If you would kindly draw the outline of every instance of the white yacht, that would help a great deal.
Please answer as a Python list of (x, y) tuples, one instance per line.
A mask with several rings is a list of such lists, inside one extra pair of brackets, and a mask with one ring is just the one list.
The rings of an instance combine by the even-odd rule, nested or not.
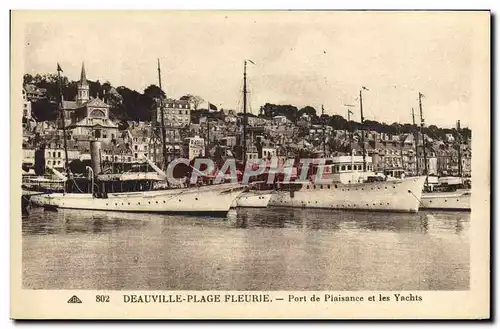
[[(138, 186), (137, 190), (129, 191), (82, 193), (56, 193), (36, 195), (31, 197), (32, 204), (48, 208), (63, 209), (76, 209), (133, 212), (148, 212), (173, 213), (225, 215), (234, 201), (245, 189), (237, 183), (226, 183), (206, 186), (164, 189), (147, 189), (147, 186), (152, 187), (156, 181), (160, 183), (161, 179), (155, 180), (150, 177), (143, 180), (135, 180), (134, 184), (140, 181), (144, 184)], [(127, 182), (127, 179), (120, 179), (116, 182), (122, 183)]]
[[(340, 156), (327, 159), (323, 166), (323, 178), (320, 183), (313, 180), (306, 182), (299, 182), (287, 184), (282, 184), (278, 188), (278, 192), (272, 195), (269, 205), (281, 207), (317, 208), (405, 212), (417, 212), (420, 204), (425, 177), (415, 177), (403, 179), (386, 181), (374, 174), (370, 156), (363, 160), (362, 156), (352, 156)], [(362, 167), (367, 166), (365, 171)]]
[(459, 177), (440, 177), (440, 178), (429, 176), (425, 191), (422, 196), (420, 209), (425, 210), (449, 210), (456, 211), (460, 210), (469, 211), (471, 210), (471, 193), (470, 188), (462, 188), (466, 185), (470, 185), (469, 183), (465, 183), (463, 178)]
[(268, 190), (256, 190), (252, 189), (247, 191), (246, 191), (239, 195), (232, 204), (232, 208), (242, 207), (249, 208), (265, 208), (267, 207), (272, 196), (272, 191)]

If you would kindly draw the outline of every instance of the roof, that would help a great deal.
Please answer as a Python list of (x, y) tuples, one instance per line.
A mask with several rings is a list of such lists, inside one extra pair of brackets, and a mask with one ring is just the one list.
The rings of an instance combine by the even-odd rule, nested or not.
[(107, 108), (111, 107), (98, 97), (97, 98), (93, 98), (86, 102), (87, 103), (82, 104), (82, 108), (83, 106), (92, 107), (96, 107)]
[(42, 95), (46, 92), (46, 88), (38, 88), (36, 85), (32, 84), (26, 84), (24, 87), (25, 91), (29, 93), (34, 93)]
[(150, 133), (148, 129), (144, 128), (131, 128), (133, 129), (128, 129), (128, 130), (132, 136), (133, 137), (149, 137)]
[(82, 107), (78, 105), (76, 101), (64, 101), (63, 99), (63, 109), (66, 110), (72, 110)]
[[(73, 128), (77, 126), (100, 126), (110, 128), (114, 128), (118, 129), (118, 125), (109, 119), (101, 119), (85, 118), (80, 121), (76, 123), (72, 123), (68, 128)], [(95, 122), (93, 120), (100, 120)]]
[(191, 103), (187, 100), (183, 100), (171, 99), (167, 99), (165, 102), (165, 106), (169, 107), (170, 106), (174, 104), (179, 104), (188, 105)]
[(81, 78), (79, 82), (79, 85), (88, 85), (88, 83), (86, 77), (86, 73), (84, 64), (82, 61)]

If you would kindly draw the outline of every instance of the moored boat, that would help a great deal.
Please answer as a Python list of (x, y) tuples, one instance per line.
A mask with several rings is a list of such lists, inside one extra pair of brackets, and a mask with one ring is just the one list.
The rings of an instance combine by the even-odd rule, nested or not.
[(470, 179), (465, 179), (461, 177), (440, 177), (440, 178), (429, 176), (422, 197), (420, 209), (425, 210), (444, 210), (457, 211), (461, 210), (466, 211), (470, 211), (471, 207), (471, 200)]
[(267, 207), (272, 196), (272, 193), (269, 191), (248, 191), (243, 193), (235, 199), (232, 205), (233, 208), (237, 207), (260, 208), (265, 208)]
[(160, 190), (140, 191), (135, 192), (113, 193), (102, 194), (98, 196), (88, 193), (57, 193), (37, 195), (30, 198), (33, 204), (49, 208), (68, 209), (100, 210), (130, 212), (151, 212), (197, 214), (225, 215), (233, 202), (243, 191), (243, 187), (238, 184), (225, 183), (217, 185)]
[[(353, 155), (351, 156), (339, 156), (324, 160), (324, 164), (312, 167), (310, 181), (284, 184), (278, 184), (278, 191), (272, 195), (269, 206), (308, 208), (385, 211), (406, 212), (417, 212), (419, 208), (425, 177), (415, 177), (391, 180), (384, 180), (373, 173), (371, 159)], [(320, 169), (322, 173), (321, 180), (315, 178)]]
[(421, 201), (420, 209), (425, 210), (451, 210), (456, 211), (460, 210), (469, 211), (471, 210), (471, 194), (470, 190), (459, 190), (454, 192), (435, 192), (423, 193)]
[(310, 182), (289, 184), (282, 187), (280, 191), (273, 195), (269, 203), (270, 206), (306, 208), (319, 208), (353, 210), (389, 211), (400, 212), (418, 212), (425, 177), (414, 177), (408, 179), (389, 181), (376, 181), (368, 183), (361, 183), (347, 184), (331, 182), (332, 183), (316, 183)]

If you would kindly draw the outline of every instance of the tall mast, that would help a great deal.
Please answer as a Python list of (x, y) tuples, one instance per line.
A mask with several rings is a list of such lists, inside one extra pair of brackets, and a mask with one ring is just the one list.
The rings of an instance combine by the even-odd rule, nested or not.
[[(351, 150), (352, 146), (351, 141), (351, 133), (347, 127), (346, 133), (347, 131), (349, 145), (349, 149), (351, 154), (352, 154)], [(348, 124), (351, 121), (350, 118), (351, 111), (348, 108)]]
[(206, 144), (205, 157), (209, 157), (209, 152), (210, 146), (209, 148), (210, 138), (210, 128), (208, 114), (206, 119), (207, 129), (207, 140)]
[[(351, 120), (350, 117), (353, 113), (350, 109), (350, 107), (355, 107), (355, 105), (345, 104), (344, 103), (345, 108), (346, 106), (348, 110), (348, 124)], [(348, 128), (346, 126), (346, 134), (348, 138), (349, 146), (349, 150), (351, 150), (351, 134)]]
[(369, 90), (365, 87), (362, 87), (359, 92), (360, 107), (361, 121), (361, 127), (362, 139), (361, 137), (363, 156), (363, 172), (367, 171), (366, 170), (366, 155), (365, 142), (364, 119), (363, 111), (362, 94), (362, 90)]
[[(168, 166), (167, 154), (166, 141), (166, 135), (164, 118), (163, 97), (162, 92), (161, 75), (160, 62), (158, 58), (158, 73), (159, 85), (160, 93), (159, 97), (160, 105), (160, 113), (161, 121), (160, 126), (161, 130), (162, 150), (164, 166), (165, 171)], [(174, 149), (175, 151), (175, 146)]]
[(462, 168), (461, 149), (461, 143), (460, 120), (458, 120), (457, 123), (457, 130), (458, 136), (457, 140), (458, 144), (458, 171), (459, 177), (462, 177)]
[(425, 143), (425, 139), (423, 130), (424, 126), (424, 121), (422, 107), (422, 101), (421, 101), (423, 94), (419, 92), (419, 103), (421, 122), (421, 126), (422, 144), (424, 160), (424, 175), (427, 175), (428, 173), (426, 151)]
[(398, 133), (400, 141), (400, 151), (401, 165), (403, 172), (404, 170), (404, 157), (403, 153), (404, 149), (404, 139), (402, 137), (401, 131), (399, 125), (398, 127)]
[[(418, 152), (418, 132), (417, 134), (417, 138), (415, 138), (415, 129), (413, 134), (415, 142), (415, 150), (416, 168), (416, 174), (418, 177), (419, 171)], [(414, 111), (413, 107), (412, 109), (412, 112), (413, 126), (416, 127)]]
[[(62, 72), (62, 70), (59, 64), (57, 64), (58, 80), (57, 79), (58, 93), (58, 104), (61, 117), (62, 121), (63, 136), (63, 140), (65, 159), (65, 166), (67, 178), (69, 181), (70, 175), (69, 162), (68, 158), (67, 143), (67, 138), (65, 120), (64, 110), (63, 103), (62, 88), (61, 77), (60, 72)], [(64, 187), (64, 191), (65, 193), (67, 187), (65, 182)]]
[(324, 108), (322, 104), (322, 124), (323, 142), (323, 156), (326, 157), (326, 136), (325, 131), (324, 114)]
[(246, 140), (247, 120), (247, 91), (246, 72), (246, 68), (247, 62), (245, 59), (244, 64), (244, 71), (243, 92), (243, 154), (243, 164), (246, 165), (246, 146), (247, 148)]

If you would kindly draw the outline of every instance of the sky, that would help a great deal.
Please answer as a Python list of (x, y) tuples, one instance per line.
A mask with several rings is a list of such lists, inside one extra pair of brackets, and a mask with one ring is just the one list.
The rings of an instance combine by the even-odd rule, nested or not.
[(474, 109), (473, 93), (478, 77), (474, 69), (481, 58), (477, 51), (477, 35), (480, 14), (463, 13), (387, 12), (232, 12), (122, 12), (48, 12), (35, 14), (25, 22), (24, 73), (55, 73), (56, 63), (60, 63), (65, 75), (74, 81), (79, 79), (81, 65), (84, 61), (89, 80), (109, 81), (115, 86), (123, 85), (141, 92), (149, 85), (158, 83), (157, 58), (161, 63), (163, 88), (169, 97), (177, 98), (189, 93), (198, 95), (221, 108), (242, 110), (243, 61), (248, 58), (256, 63), (247, 67), (250, 108), (255, 115), (264, 103), (291, 104), (299, 108), (310, 105), (320, 112), (322, 104), (327, 114), (339, 114), (347, 118), (347, 104), (355, 105), (353, 119), (359, 121), (359, 90), (363, 85), (370, 90), (363, 92), (363, 106), (365, 119), (389, 123), (396, 122), (409, 123), (412, 119), (411, 108), (415, 109), (415, 119), (419, 122), (418, 92), (423, 93), (422, 106), (426, 124), (451, 127), (460, 119), (462, 126), (468, 126)]

